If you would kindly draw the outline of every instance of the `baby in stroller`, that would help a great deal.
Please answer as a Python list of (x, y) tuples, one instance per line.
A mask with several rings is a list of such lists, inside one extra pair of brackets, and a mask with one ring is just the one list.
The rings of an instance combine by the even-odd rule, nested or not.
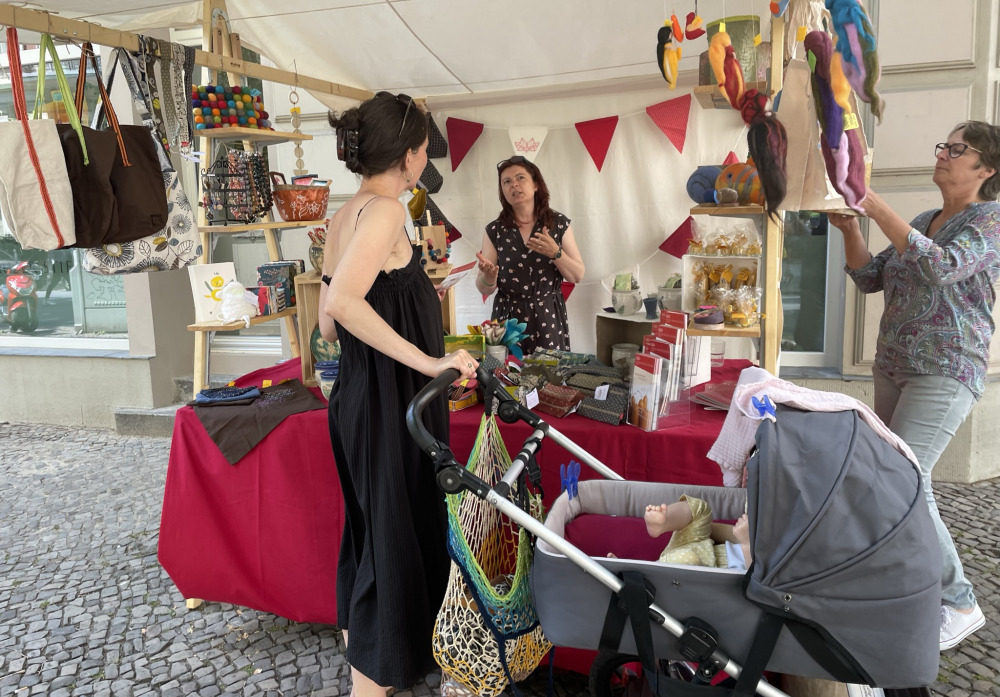
[(673, 533), (666, 547), (659, 557), (659, 562), (721, 568), (747, 569), (752, 560), (751, 555), (747, 514), (745, 513), (732, 524), (714, 521), (711, 507), (702, 499), (684, 494), (677, 502), (669, 504), (649, 505), (645, 509), (644, 518), (648, 534), (656, 539), (668, 531)]

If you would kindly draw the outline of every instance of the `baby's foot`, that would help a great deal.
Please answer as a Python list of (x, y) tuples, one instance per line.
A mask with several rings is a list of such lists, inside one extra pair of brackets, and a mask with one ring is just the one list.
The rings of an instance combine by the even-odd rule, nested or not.
[(647, 505), (644, 516), (648, 534), (652, 537), (658, 537), (669, 530), (667, 523), (667, 504)]

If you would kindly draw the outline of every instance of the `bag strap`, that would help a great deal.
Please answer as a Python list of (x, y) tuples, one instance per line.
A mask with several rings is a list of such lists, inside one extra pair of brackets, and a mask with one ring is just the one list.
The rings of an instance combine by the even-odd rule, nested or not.
[[(121, 132), (118, 120), (101, 75), (96, 59), (92, 44), (88, 41), (82, 45), (80, 56), (80, 63), (76, 85), (75, 104), (78, 114), (83, 112), (84, 95), (86, 79), (87, 62), (88, 58), (94, 71), (102, 102), (105, 108), (101, 113), (106, 114), (108, 123), (116, 135), (123, 165), (130, 168), (131, 164), (128, 158), (125, 144)], [(95, 127), (99, 125), (99, 121), (95, 121)]]
[(73, 129), (79, 138), (85, 165), (89, 165), (89, 158), (84, 137), (75, 104), (67, 100), (70, 90), (56, 49), (51, 35), (42, 33), (40, 41), (38, 73), (34, 118), (40, 118), (44, 94), (46, 75), (46, 52), (48, 52), (53, 60), (57, 82), (62, 96), (62, 101)]
[(108, 90), (112, 87), (116, 73), (116, 68), (120, 67), (128, 85), (135, 109), (143, 123), (151, 131), (150, 135), (156, 147), (162, 172), (170, 172), (175, 171), (164, 148), (155, 131), (155, 121), (149, 110), (144, 91), (136, 75), (133, 55), (122, 48), (116, 48), (113, 53), (114, 59), (107, 80)]
[[(63, 247), (65, 243), (48, 189), (29, 124), (24, 90), (22, 68), (20, 60), (18, 35), (15, 27), (7, 27), (7, 43), (15, 112), (16, 119), (21, 123), (31, 162), (35, 171), (44, 205), (48, 217), (59, 246)], [(40, 54), (43, 63), (45, 58)]]

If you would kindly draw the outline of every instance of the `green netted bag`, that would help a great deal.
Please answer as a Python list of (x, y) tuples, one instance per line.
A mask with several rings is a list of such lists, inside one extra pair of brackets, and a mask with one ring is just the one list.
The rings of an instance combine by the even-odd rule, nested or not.
[[(442, 694), (449, 685), (452, 692), (494, 697), (504, 690), (508, 683), (521, 681), (531, 673), (552, 646), (543, 635), (531, 597), (529, 574), (533, 551), (531, 535), (485, 501), (467, 492), (447, 496), (449, 513), (449, 553), (453, 561), (445, 597), (436, 619), (432, 644), (434, 656), (443, 671)], [(498, 482), (511, 463), (493, 416), (484, 416), (467, 469), (490, 484)], [(534, 518), (542, 520), (541, 496), (528, 496), (520, 492)]]

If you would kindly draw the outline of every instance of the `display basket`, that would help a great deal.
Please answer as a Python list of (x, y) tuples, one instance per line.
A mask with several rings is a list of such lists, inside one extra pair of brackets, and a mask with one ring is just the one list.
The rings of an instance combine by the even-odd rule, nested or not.
[(326, 218), (330, 192), (329, 186), (274, 184), (272, 188), (272, 196), (279, 215), (283, 221), (288, 222), (322, 220)]

